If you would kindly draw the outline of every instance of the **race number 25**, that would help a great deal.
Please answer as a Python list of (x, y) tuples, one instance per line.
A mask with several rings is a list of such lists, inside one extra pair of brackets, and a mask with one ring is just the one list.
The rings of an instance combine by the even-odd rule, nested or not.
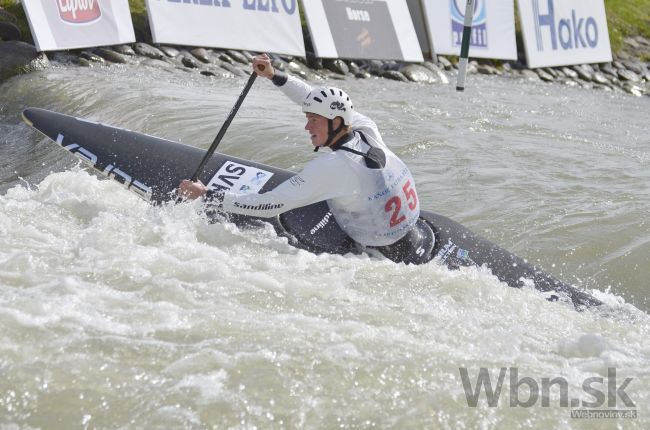
[[(391, 228), (396, 226), (405, 220), (406, 216), (401, 213), (402, 203), (402, 198), (396, 195), (391, 197), (387, 202), (385, 206), (385, 213), (391, 213), (390, 224)], [(409, 180), (404, 185), (402, 189), (404, 193), (404, 197), (410, 210), (416, 209), (417, 205), (417, 196), (414, 188), (412, 188)]]

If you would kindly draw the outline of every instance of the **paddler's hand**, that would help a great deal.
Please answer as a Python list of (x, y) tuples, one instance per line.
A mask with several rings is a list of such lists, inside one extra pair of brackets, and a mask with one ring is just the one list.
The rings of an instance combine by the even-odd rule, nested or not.
[(267, 54), (261, 54), (254, 57), (253, 60), (253, 69), (258, 76), (265, 77), (271, 79), (275, 76), (275, 71), (271, 63), (271, 60)]
[(193, 200), (198, 198), (202, 198), (207, 194), (208, 189), (200, 180), (195, 182), (188, 180), (183, 180), (180, 184), (178, 188), (178, 197), (183, 198), (189, 199)]

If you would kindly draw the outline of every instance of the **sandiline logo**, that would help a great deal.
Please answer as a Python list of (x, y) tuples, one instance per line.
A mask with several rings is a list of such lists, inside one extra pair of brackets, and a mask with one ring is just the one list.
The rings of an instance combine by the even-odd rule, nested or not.
[[(470, 41), (470, 46), (477, 48), (488, 48), (486, 0), (476, 0), (474, 7), (474, 11)], [(462, 37), (464, 30), (465, 8), (466, 1), (460, 0), (449, 0), (452, 24), (452, 45), (461, 46), (462, 42)]]
[(335, 110), (340, 110), (345, 112), (346, 110), (346, 109), (343, 103), (339, 102), (332, 102), (330, 106), (330, 109)]

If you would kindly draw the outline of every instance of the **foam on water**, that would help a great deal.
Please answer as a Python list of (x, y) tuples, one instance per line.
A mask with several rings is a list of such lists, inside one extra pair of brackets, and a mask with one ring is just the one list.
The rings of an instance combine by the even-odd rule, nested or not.
[(78, 168), (50, 175), (34, 186), (17, 185), (0, 197), (0, 395), (1, 424), (35, 428), (72, 427), (288, 427), (320, 428), (325, 427), (505, 427), (584, 426), (570, 419), (568, 408), (559, 407), (558, 393), (551, 393), (552, 407), (508, 408), (509, 379), (505, 380), (499, 408), (490, 408), (483, 397), (476, 408), (469, 408), (458, 368), (467, 368), (472, 376), (485, 367), (495, 379), (501, 368), (517, 367), (520, 377), (565, 377), (576, 396), (591, 400), (580, 388), (587, 377), (607, 377), (607, 368), (617, 367), (619, 379), (634, 378), (626, 391), (637, 406), (641, 418), (620, 423), (641, 429), (648, 423), (650, 347), (650, 318), (612, 293), (592, 291), (607, 304), (604, 309), (577, 312), (567, 303), (550, 303), (531, 288), (511, 289), (483, 269), (451, 271), (434, 264), (419, 267), (396, 265), (383, 259), (360, 256), (315, 255), (292, 247), (270, 229), (242, 230), (229, 223), (208, 224), (198, 203), (152, 207), (110, 181), (98, 179)]

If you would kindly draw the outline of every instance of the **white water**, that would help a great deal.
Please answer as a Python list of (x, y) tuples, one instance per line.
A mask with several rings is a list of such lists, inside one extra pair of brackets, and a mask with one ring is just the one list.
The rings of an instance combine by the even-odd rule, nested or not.
[[(243, 84), (148, 70), (116, 68), (91, 72), (65, 68), (15, 79), (0, 87), (0, 126), (5, 136), (2, 146), (0, 212), (0, 428), (646, 428), (650, 422), (650, 319), (646, 310), (649, 233), (647, 99), (509, 81), (471, 78), (465, 100), (449, 86), (420, 86), (380, 81), (347, 81), (343, 83), (379, 124), (387, 139), (414, 170), (424, 208), (448, 215), (505, 247), (592, 292), (608, 304), (602, 309), (578, 313), (566, 304), (547, 302), (535, 291), (510, 289), (483, 270), (469, 269), (453, 272), (434, 265), (411, 267), (362, 256), (314, 255), (291, 247), (269, 229), (245, 231), (228, 224), (207, 224), (196, 204), (153, 208), (111, 182), (99, 179), (76, 166), (77, 162), (18, 123), (18, 110), (31, 104), (207, 147)], [(638, 419), (571, 419), (569, 407), (560, 407), (558, 390), (552, 391), (550, 406), (511, 407), (508, 376), (497, 408), (488, 407), (484, 396), (477, 407), (469, 407), (458, 368), (468, 368), (474, 385), (480, 368), (488, 368), (494, 384), (500, 368), (518, 367), (519, 377), (567, 379), (571, 398), (594, 401), (581, 387), (587, 377), (607, 377), (607, 368), (616, 368), (618, 385), (632, 378), (625, 392), (636, 405)], [(265, 81), (255, 86), (220, 149), (234, 155), (295, 169), (312, 157), (302, 127), (302, 116)], [(519, 400), (529, 398), (522, 386)]]

